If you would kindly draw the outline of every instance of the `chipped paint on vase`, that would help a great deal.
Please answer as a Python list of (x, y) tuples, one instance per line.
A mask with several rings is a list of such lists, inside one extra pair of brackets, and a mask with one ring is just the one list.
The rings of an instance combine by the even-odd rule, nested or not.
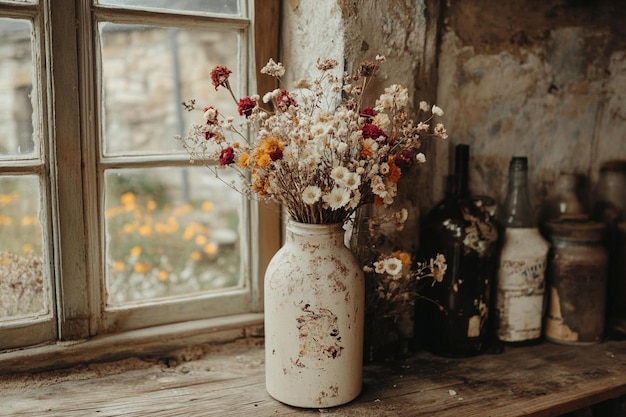
[(277, 400), (289, 405), (306, 408), (320, 408), (337, 406), (353, 400), (361, 392), (362, 376), (364, 302), (364, 281), (362, 269), (353, 254), (344, 244), (344, 232), (341, 225), (317, 225), (288, 222), (286, 230), (286, 243), (271, 260), (265, 275), (265, 351), (266, 387), (269, 394)]

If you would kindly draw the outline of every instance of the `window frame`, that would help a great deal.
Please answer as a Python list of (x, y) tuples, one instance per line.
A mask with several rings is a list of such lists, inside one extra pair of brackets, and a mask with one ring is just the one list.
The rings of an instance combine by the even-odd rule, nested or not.
[[(206, 340), (207, 335), (217, 331), (216, 337), (241, 334), (241, 329), (262, 325), (263, 273), (268, 262), (280, 245), (280, 210), (275, 206), (250, 204), (248, 214), (255, 227), (251, 227), (248, 236), (241, 236), (242, 245), (252, 252), (250, 286), (239, 300), (245, 309), (233, 309), (225, 305), (219, 316), (208, 317), (203, 307), (212, 297), (187, 297), (195, 306), (172, 320), (172, 315), (181, 310), (179, 301), (168, 301), (162, 304), (147, 303), (138, 309), (120, 308), (105, 310), (103, 297), (104, 247), (101, 243), (104, 223), (99, 207), (104, 204), (100, 180), (104, 167), (116, 165), (100, 165), (97, 159), (96, 139), (99, 135), (96, 44), (94, 40), (100, 18), (115, 19), (115, 23), (125, 23), (122, 13), (113, 6), (92, 6), (89, 0), (53, 0), (41, 0), (42, 13), (38, 13), (38, 5), (0, 6), (4, 9), (14, 9), (17, 17), (33, 14), (39, 16), (41, 28), (54, 28), (42, 32), (41, 52), (47, 74), (41, 74), (43, 111), (41, 119), (55, 129), (43, 129), (50, 139), (50, 152), (63, 162), (49, 161), (49, 175), (43, 175), (50, 181), (52, 230), (50, 242), (56, 285), (57, 316), (50, 327), (54, 334), (47, 333), (43, 338), (20, 339), (21, 335), (33, 332), (30, 326), (0, 329), (0, 336), (7, 335), (18, 342), (14, 347), (47, 341), (58, 343), (39, 347), (0, 354), (0, 366), (24, 367), (23, 357), (40, 356), (35, 367), (54, 366), (54, 363), (110, 356), (116, 352), (122, 355), (136, 353), (136, 344), (149, 345), (161, 350), (192, 340), (200, 335)], [(255, 75), (270, 57), (278, 58), (278, 19), (280, 0), (240, 0), (241, 5), (249, 8), (250, 18), (228, 18), (190, 13), (178, 18), (156, 11), (128, 10), (123, 12), (132, 23), (160, 23), (164, 26), (200, 27), (217, 19), (238, 27), (246, 26), (250, 40), (247, 66), (251, 75), (247, 90), (267, 91), (275, 87), (273, 80), (259, 78), (255, 87)], [(70, 349), (60, 347), (59, 341), (80, 341), (81, 346)], [(159, 157), (146, 159), (142, 164), (155, 167), (161, 162)], [(175, 164), (182, 166), (188, 163), (188, 158), (182, 156)], [(82, 190), (83, 199), (76, 199), (76, 190)], [(267, 30), (270, 19), (276, 22), (272, 30)], [(43, 158), (49, 154), (47, 149), (42, 151)]]
[[(182, 15), (139, 10), (129, 10), (106, 6), (91, 6), (91, 27), (82, 30), (90, 33), (91, 42), (80, 47), (84, 54), (80, 60), (89, 70), (83, 72), (95, 75), (84, 86), (82, 91), (95, 91), (95, 100), (82, 100), (95, 107), (86, 109), (94, 126), (89, 132), (96, 136), (82, 135), (87, 139), (83, 144), (87, 155), (103, 155), (98, 159), (89, 161), (88, 167), (95, 162), (95, 169), (87, 169), (88, 175), (96, 172), (98, 176), (87, 178), (86, 188), (93, 188), (98, 199), (90, 207), (98, 207), (98, 212), (90, 212), (89, 220), (100, 219), (98, 224), (90, 223), (90, 229), (99, 231), (99, 242), (105, 242), (105, 228), (102, 210), (104, 203), (104, 174), (108, 169), (171, 166), (185, 167), (190, 165), (188, 155), (143, 157), (133, 156), (108, 156), (96, 145), (103, 143), (103, 127), (99, 120), (103, 112), (102, 85), (98, 84), (98, 74), (102, 74), (102, 64), (97, 56), (100, 50), (98, 28), (100, 23), (106, 22), (166, 27), (202, 28), (209, 24), (218, 29), (231, 29), (239, 33), (239, 47), (242, 51), (241, 67), (246, 68), (251, 77), (240, 77), (243, 91), (247, 91), (254, 78), (253, 71), (248, 62), (253, 43), (249, 19), (237, 17), (223, 17), (217, 18), (192, 15)], [(204, 318), (208, 315), (232, 315), (259, 311), (258, 280), (250, 276), (251, 265), (256, 255), (249, 244), (254, 223), (250, 216), (254, 205), (241, 197), (243, 222), (240, 251), (245, 262), (242, 268), (244, 287), (200, 295), (180, 297), (164, 300), (133, 303), (107, 308), (105, 300), (101, 301), (100, 322), (91, 324), (99, 327), (98, 332), (108, 333), (170, 323)], [(90, 255), (100, 263), (98, 276), (104, 276), (105, 247), (101, 245), (99, 254)], [(104, 298), (104, 280), (92, 283), (98, 299)], [(246, 2), (240, 0), (240, 10), (245, 17), (249, 12), (244, 8)]]
[[(33, 109), (39, 116), (38, 125), (39, 141), (35, 143), (36, 149), (34, 155), (16, 155), (14, 159), (4, 158), (0, 161), (0, 175), (35, 175), (39, 177), (40, 202), (42, 211), (41, 215), (43, 232), (56, 237), (55, 231), (59, 224), (55, 220), (56, 207), (53, 203), (56, 199), (56, 190), (53, 172), (54, 167), (49, 157), (52, 144), (49, 134), (51, 108), (50, 104), (51, 78), (49, 72), (44, 69), (48, 60), (49, 33), (44, 29), (49, 21), (49, 17), (35, 4), (2, 4), (2, 17), (28, 20), (32, 25), (31, 51), (34, 65), (33, 72), (33, 89), (39, 93)], [(5, 340), (0, 346), (7, 348), (15, 348), (43, 342), (58, 337), (57, 318), (55, 307), (58, 291), (51, 276), (59, 274), (59, 263), (51, 263), (44, 266), (49, 288), (47, 296), (50, 310), (48, 314), (40, 317), (11, 320), (6, 323), (0, 331), (1, 339)], [(53, 239), (45, 239), (43, 249), (44, 259), (56, 259), (56, 245)], [(26, 325), (29, 331), (23, 330)]]

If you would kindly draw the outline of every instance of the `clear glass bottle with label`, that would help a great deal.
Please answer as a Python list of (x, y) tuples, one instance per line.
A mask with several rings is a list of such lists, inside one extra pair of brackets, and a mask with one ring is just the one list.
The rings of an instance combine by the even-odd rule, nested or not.
[(542, 319), (545, 306), (545, 272), (549, 245), (539, 231), (530, 199), (528, 180), (528, 159), (524, 157), (512, 157), (509, 167), (509, 179), (507, 196), (501, 208), (499, 219), (504, 231), (503, 241), (498, 268), (496, 306), (499, 319), (498, 328), (498, 337), (502, 342), (519, 343), (529, 343), (540, 340), (542, 333)]

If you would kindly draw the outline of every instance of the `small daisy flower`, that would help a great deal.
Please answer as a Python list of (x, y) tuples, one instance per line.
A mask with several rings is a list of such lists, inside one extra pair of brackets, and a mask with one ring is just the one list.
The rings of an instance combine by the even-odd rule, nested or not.
[(311, 186), (307, 186), (304, 190), (302, 194), (302, 201), (306, 204), (307, 204), (311, 205), (316, 203), (320, 199), (322, 192), (320, 188), (316, 186), (312, 185)]

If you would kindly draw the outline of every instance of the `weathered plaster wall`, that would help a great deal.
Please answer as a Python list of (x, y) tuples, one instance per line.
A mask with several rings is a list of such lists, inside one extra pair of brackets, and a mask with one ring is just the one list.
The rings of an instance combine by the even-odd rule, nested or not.
[[(623, 25), (626, 13), (620, 0), (609, 0), (589, 2), (560, 0), (512, 2), (493, 0), (478, 0), (463, 2), (450, 0), (446, 7), (439, 63), (438, 100), (446, 112), (444, 118), (451, 136), (449, 145), (438, 148), (440, 161), (446, 162), (448, 152), (456, 143), (468, 143), (471, 148), (471, 187), (474, 193), (489, 194), (501, 202), (506, 192), (506, 178), (509, 159), (514, 155), (528, 155), (534, 202), (538, 206), (559, 173), (566, 170), (583, 176), (584, 199), (589, 200), (601, 162), (611, 158), (626, 158), (626, 32)], [(438, 174), (441, 179), (448, 170), (441, 165)]]
[(290, 87), (291, 82), (302, 77), (313, 78), (317, 75), (316, 62), (318, 58), (335, 58), (340, 64), (336, 75), (341, 75), (345, 62), (345, 46), (344, 37), (345, 31), (339, 7), (335, 1), (288, 0), (284, 0), (282, 4), (282, 17), (280, 58), (287, 70), (284, 80), (290, 84), (284, 87)]

